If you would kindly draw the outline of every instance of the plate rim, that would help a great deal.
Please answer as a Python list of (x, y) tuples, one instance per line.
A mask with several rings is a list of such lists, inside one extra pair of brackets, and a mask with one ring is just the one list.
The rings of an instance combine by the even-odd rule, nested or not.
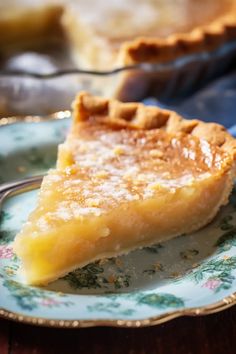
[(185, 316), (194, 317), (212, 314), (228, 309), (236, 304), (236, 292), (233, 293), (225, 297), (221, 300), (209, 305), (197, 307), (187, 308), (169, 312), (152, 317), (147, 317), (149, 318), (139, 320), (105, 319), (82, 320), (78, 319), (70, 320), (55, 319), (51, 318), (36, 317), (22, 314), (18, 312), (15, 312), (0, 308), (0, 318), (11, 320), (15, 322), (43, 327), (56, 328), (77, 328), (106, 327), (129, 328), (140, 328), (153, 326), (162, 324), (171, 320)]

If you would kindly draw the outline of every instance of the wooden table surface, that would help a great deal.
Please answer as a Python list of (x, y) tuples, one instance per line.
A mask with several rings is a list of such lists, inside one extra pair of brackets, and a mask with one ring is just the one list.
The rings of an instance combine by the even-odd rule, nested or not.
[(213, 315), (191, 318), (179, 318), (159, 326), (136, 329), (108, 328), (64, 329), (42, 328), (20, 324), (4, 320), (0, 320), (0, 354), (76, 354), (121, 354), (150, 354), (154, 353), (163, 354), (219, 354), (236, 354), (236, 305), (235, 307)]

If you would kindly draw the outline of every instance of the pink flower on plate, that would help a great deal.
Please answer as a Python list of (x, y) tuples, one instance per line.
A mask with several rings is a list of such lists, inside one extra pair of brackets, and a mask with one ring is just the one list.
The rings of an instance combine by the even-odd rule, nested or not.
[(214, 290), (218, 288), (222, 282), (220, 279), (216, 278), (209, 278), (202, 286), (211, 290)]
[(42, 306), (51, 307), (60, 305), (60, 302), (52, 298), (44, 298), (41, 302), (41, 304)]
[(6, 246), (0, 246), (0, 259), (11, 259), (13, 256), (13, 251), (12, 247)]

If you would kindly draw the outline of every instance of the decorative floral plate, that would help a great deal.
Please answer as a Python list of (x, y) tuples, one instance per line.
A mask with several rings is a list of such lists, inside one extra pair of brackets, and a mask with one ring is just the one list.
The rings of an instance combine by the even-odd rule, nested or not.
[[(71, 327), (103, 325), (136, 327), (157, 324), (181, 315), (194, 315), (211, 313), (231, 306), (236, 300), (236, 192), (232, 194), (230, 204), (222, 210), (211, 224), (200, 231), (190, 235), (182, 235), (168, 242), (132, 252), (128, 255), (90, 264), (45, 287), (35, 287), (22, 284), (16, 275), (20, 263), (12, 251), (12, 241), (35, 204), (37, 191), (31, 191), (8, 199), (4, 204), (0, 216), (0, 315), (20, 321), (41, 325), (64, 327)], [(24, 122), (0, 127), (0, 181), (3, 182), (35, 174), (42, 174), (55, 163), (57, 146), (63, 139), (70, 123), (69, 119), (26, 123)]]

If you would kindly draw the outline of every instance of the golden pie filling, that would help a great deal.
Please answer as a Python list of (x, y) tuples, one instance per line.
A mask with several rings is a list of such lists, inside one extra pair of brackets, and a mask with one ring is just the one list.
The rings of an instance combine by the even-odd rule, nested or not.
[(15, 240), (14, 249), (22, 261), (22, 269), (27, 282), (35, 284), (43, 284), (55, 279), (78, 267), (95, 260), (128, 252), (133, 249), (165, 240), (183, 233), (194, 231), (203, 226), (213, 218), (221, 205), (226, 203), (232, 186), (232, 156), (217, 146), (190, 134), (182, 133), (171, 134), (162, 129), (140, 129), (124, 128), (105, 123), (93, 118), (75, 123), (65, 143), (59, 147), (57, 169), (51, 170), (43, 182), (36, 208)]

